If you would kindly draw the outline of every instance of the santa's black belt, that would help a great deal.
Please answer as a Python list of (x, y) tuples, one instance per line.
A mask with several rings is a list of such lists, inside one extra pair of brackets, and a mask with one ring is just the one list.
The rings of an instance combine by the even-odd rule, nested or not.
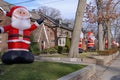
[(10, 38), (13, 37), (21, 37), (26, 38), (30, 38), (30, 36), (17, 34), (14, 34), (12, 35), (7, 36)]

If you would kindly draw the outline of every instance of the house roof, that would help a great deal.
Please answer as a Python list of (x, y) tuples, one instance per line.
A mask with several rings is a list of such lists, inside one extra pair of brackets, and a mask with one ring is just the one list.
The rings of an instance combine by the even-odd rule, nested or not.
[(11, 7), (15, 6), (14, 5), (9, 3), (2, 0), (0, 0), (0, 8), (1, 6), (4, 10), (9, 11)]
[(63, 23), (63, 21), (60, 25), (59, 19), (54, 19), (51, 17), (41, 13), (40, 15), (52, 22), (55, 26), (56, 27), (58, 27), (69, 30), (69, 31), (73, 31), (73, 29), (69, 27), (69, 24), (67, 23)]

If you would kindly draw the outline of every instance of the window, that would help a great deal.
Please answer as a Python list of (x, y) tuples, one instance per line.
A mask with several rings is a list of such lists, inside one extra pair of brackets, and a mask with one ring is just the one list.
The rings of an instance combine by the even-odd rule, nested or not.
[(60, 38), (59, 43), (61, 46), (61, 40)]

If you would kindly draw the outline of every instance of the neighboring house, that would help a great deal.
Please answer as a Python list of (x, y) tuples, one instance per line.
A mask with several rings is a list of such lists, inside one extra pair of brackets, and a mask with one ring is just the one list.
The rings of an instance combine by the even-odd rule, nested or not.
[[(73, 29), (69, 28), (69, 25), (61, 22), (60, 20), (56, 20), (50, 17), (43, 14), (41, 14), (39, 15), (34, 12), (34, 10), (30, 12), (32, 15), (33, 21), (32, 23), (37, 19), (41, 18), (39, 17), (44, 17), (45, 21), (44, 19), (44, 24), (41, 24), (40, 27), (39, 27), (35, 30), (32, 32), (34, 36), (34, 41), (39, 43), (40, 50), (41, 49), (43, 49), (56, 46), (65, 46), (66, 42), (66, 37), (69, 36), (67, 37), (71, 38), (72, 30)], [(0, 34), (0, 50), (3, 49), (1, 50), (6, 50), (7, 48), (7, 34)], [(13, 5), (11, 5), (8, 3), (2, 0), (0, 0), (0, 8), (1, 6), (4, 10), (9, 11), (10, 9)], [(5, 16), (0, 16), (0, 20), (2, 20), (2, 22), (0, 22), (0, 26), (6, 25), (10, 24), (10, 18)]]
[(71, 38), (72, 29), (68, 27), (70, 26), (69, 25), (61, 22), (60, 20), (56, 20), (52, 18), (41, 13), (39, 13), (41, 17), (44, 17), (45, 21), (44, 20), (44, 24), (42, 24), (40, 28), (39, 28), (32, 33), (34, 33), (35, 41), (39, 43), (41, 45), (39, 45), (41, 49), (52, 47), (57, 46), (65, 46), (66, 42), (66, 37), (69, 36), (67, 37)]
[[(7, 48), (7, 34), (6, 33), (2, 33), (1, 35), (0, 33), (0, 51), (5, 51)], [(4, 13), (1, 9), (0, 12), (0, 26), (9, 25), (11, 21), (10, 18), (2, 14), (4, 14)], [(9, 10), (9, 7), (5, 5), (8, 5), (9, 4), (1, 0), (0, 1), (0, 6), (3, 8), (7, 10)], [(4, 6), (5, 7), (3, 7), (3, 6)]]

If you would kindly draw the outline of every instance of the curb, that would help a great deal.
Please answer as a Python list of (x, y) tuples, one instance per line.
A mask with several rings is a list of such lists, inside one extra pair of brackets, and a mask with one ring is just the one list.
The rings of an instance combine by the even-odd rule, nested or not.
[(96, 72), (96, 68), (95, 65), (91, 64), (93, 65), (88, 65), (88, 66), (84, 68), (69, 74), (58, 79), (56, 80), (87, 80), (91, 78)]

